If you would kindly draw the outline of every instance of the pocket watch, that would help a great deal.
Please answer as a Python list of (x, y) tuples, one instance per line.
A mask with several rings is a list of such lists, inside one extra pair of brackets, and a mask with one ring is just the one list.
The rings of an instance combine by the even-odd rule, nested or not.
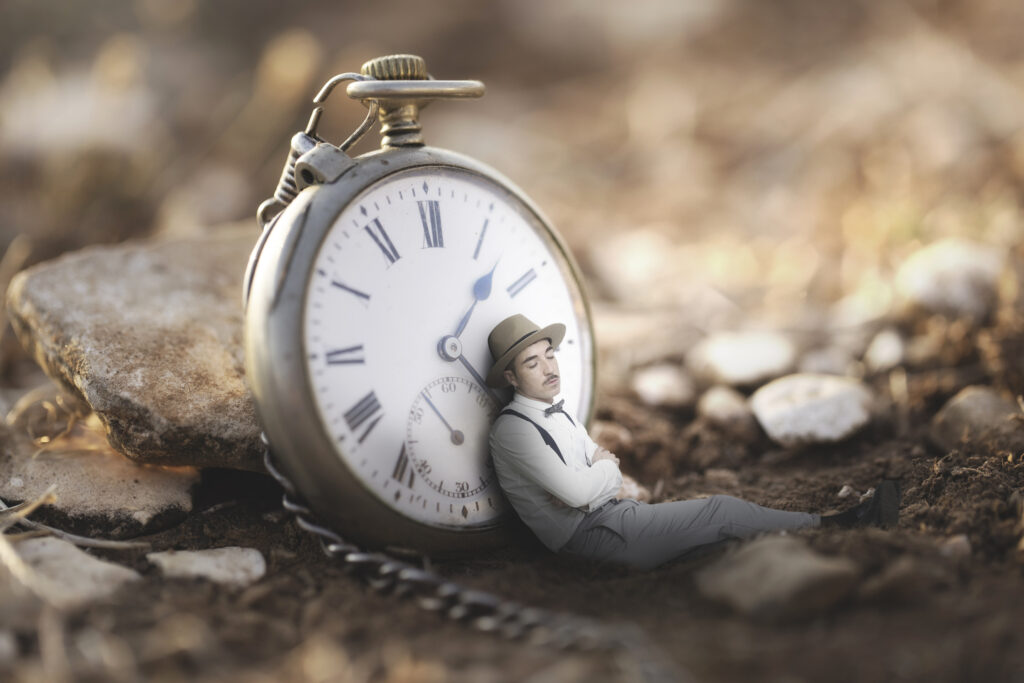
[[(501, 174), (468, 156), (424, 145), (418, 110), (431, 100), (482, 96), (482, 82), (433, 80), (420, 57), (394, 54), (366, 62), (360, 72), (335, 75), (313, 100), (316, 106), (305, 131), (296, 134), (276, 193), (257, 212), (262, 229), (246, 273), (245, 351), (247, 376), (274, 464), (324, 524), (369, 547), (425, 553), (454, 553), (506, 543), (514, 515), (503, 497), (489, 458), (488, 435), (494, 416), (512, 396), (484, 384), (491, 362), (486, 340), (491, 328), (509, 315), (520, 312), (541, 323), (563, 322), (567, 329), (559, 354), (564, 399), (586, 420), (593, 410), (595, 365), (592, 325), (577, 266), (562, 239), (534, 204)], [(340, 146), (325, 141), (316, 133), (324, 102), (342, 82), (349, 96), (369, 109), (364, 123)], [(354, 158), (345, 153), (378, 120), (381, 126), (382, 148)]]

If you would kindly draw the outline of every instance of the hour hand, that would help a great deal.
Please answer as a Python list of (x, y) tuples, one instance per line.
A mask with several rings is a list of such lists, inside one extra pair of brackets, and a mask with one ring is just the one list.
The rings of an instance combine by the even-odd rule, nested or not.
[(460, 321), (456, 331), (453, 336), (457, 338), (461, 335), (468, 323), (477, 303), (487, 299), (491, 293), (492, 283), (492, 278), (497, 265), (497, 261), (490, 271), (476, 280), (473, 287), (473, 293), (474, 299), (470, 307)]

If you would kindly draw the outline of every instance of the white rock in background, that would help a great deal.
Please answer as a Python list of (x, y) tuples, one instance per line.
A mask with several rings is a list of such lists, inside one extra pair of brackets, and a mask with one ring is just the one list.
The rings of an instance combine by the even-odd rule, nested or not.
[(111, 595), (123, 586), (141, 579), (140, 575), (132, 569), (96, 558), (64, 540), (50, 537), (24, 540), (15, 546), (20, 557), (31, 568), (38, 579), (37, 588), (48, 602), (61, 609), (74, 609)]
[(734, 386), (750, 386), (790, 372), (796, 360), (796, 347), (784, 334), (767, 332), (723, 332), (710, 335), (695, 346), (687, 356), (687, 366), (696, 374), (707, 382)]
[(864, 355), (864, 362), (868, 369), (874, 372), (887, 372), (903, 363), (905, 355), (905, 342), (897, 331), (890, 329), (886, 329), (881, 331), (873, 338)]
[(947, 238), (929, 245), (912, 254), (899, 268), (895, 282), (898, 295), (906, 302), (934, 312), (981, 318), (985, 317), (992, 309), (996, 301), (999, 276), (1003, 268), (1004, 254), (1000, 249), (960, 238)]
[(856, 493), (856, 492), (852, 487), (848, 485), (844, 485), (840, 490), (837, 495), (838, 498), (843, 499), (847, 498)]
[(646, 405), (658, 407), (668, 407), (677, 408), (692, 405), (697, 391), (692, 380), (677, 364), (664, 363), (639, 369), (634, 374), (631, 381), (631, 388)]
[(751, 396), (750, 403), (755, 416), (771, 439), (784, 446), (790, 447), (805, 444), (839, 441), (851, 435), (870, 421), (871, 415), (872, 393), (857, 380), (830, 375), (794, 374), (774, 381), (760, 388)]
[(828, 557), (817, 554), (798, 539), (790, 536), (766, 536), (748, 543), (702, 570), (696, 577), (698, 589), (706, 597), (728, 604), (742, 614), (765, 618), (789, 618), (817, 614), (832, 606), (852, 591), (860, 575), (857, 566), (848, 558)]
[(266, 570), (266, 563), (261, 553), (257, 549), (237, 547), (223, 547), (214, 549), (191, 551), (169, 551), (149, 553), (145, 556), (152, 563), (158, 566), (164, 575), (169, 578), (203, 578), (218, 583), (236, 587), (244, 587), (262, 578)]
[(745, 396), (731, 387), (721, 386), (713, 386), (703, 393), (697, 404), (697, 414), (706, 419), (713, 425), (726, 432), (734, 434), (743, 438), (753, 438), (758, 435), (759, 429), (749, 404)]

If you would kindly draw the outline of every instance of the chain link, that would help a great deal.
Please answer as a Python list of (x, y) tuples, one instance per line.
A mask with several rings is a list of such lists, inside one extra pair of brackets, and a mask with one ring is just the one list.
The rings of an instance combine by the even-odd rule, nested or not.
[(492, 593), (468, 588), (453, 582), (436, 573), (383, 553), (365, 551), (316, 521), (313, 512), (300, 502), (294, 486), (273, 464), (269, 443), (265, 434), (261, 434), (266, 469), (284, 489), (283, 508), (294, 516), (300, 528), (318, 537), (326, 554), (342, 563), (345, 569), (377, 591), (412, 600), (422, 609), (438, 613), (482, 632), (493, 633), (505, 638), (562, 650), (590, 651), (607, 650), (614, 652), (627, 680), (641, 680), (650, 683), (693, 683), (695, 679), (669, 661), (636, 625), (602, 622), (584, 616), (532, 607), (504, 599)]

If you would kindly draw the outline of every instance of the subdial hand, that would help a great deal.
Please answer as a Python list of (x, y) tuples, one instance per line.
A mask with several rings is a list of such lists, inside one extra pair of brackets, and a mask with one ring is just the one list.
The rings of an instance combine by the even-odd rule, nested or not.
[(453, 336), (458, 338), (464, 330), (468, 323), (477, 303), (487, 299), (491, 292), (493, 275), (497, 265), (497, 261), (490, 271), (476, 280), (473, 287), (474, 300), (468, 310), (462, 318)]
[(465, 437), (462, 431), (453, 429), (432, 401), (425, 391), (420, 393), (421, 395), (433, 411), (449, 431), (451, 440), (454, 445), (460, 445), (465, 441)]

